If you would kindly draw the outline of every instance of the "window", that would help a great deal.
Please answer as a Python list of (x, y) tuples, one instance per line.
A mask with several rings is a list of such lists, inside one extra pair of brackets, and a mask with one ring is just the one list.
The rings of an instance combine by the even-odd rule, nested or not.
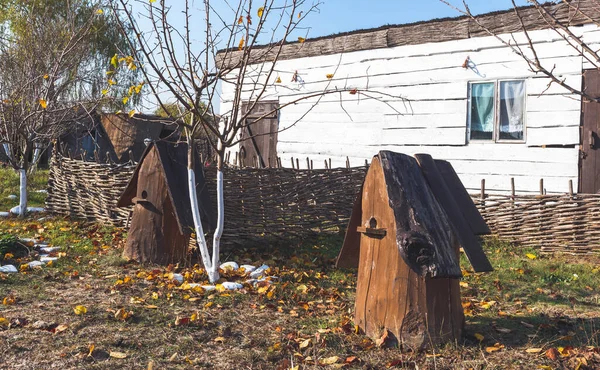
[(469, 122), (469, 140), (508, 141), (524, 141), (525, 105), (525, 80), (510, 80), (479, 83), (470, 83), (470, 98), (469, 103), (470, 107)]

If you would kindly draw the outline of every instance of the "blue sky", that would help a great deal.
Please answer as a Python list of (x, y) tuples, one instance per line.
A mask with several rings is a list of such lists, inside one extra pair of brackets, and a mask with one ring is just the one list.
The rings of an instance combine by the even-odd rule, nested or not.
[[(311, 28), (308, 34), (309, 38), (322, 36), (360, 29), (373, 28), (388, 24), (402, 24), (439, 18), (460, 16), (458, 12), (438, 0), (322, 0), (323, 4), (319, 6), (320, 11), (311, 15), (303, 25)], [(509, 9), (513, 6), (510, 0), (470, 0), (468, 3), (472, 12), (478, 14), (492, 11)], [(450, 0), (456, 7), (462, 6), (462, 1)], [(516, 5), (528, 5), (526, 0), (518, 0)]]

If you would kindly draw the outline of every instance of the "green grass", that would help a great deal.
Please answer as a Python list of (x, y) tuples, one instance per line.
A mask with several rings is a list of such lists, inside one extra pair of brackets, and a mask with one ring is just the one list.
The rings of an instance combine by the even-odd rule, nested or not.
[[(0, 277), (0, 300), (11, 294), (18, 298), (14, 305), (0, 305), (0, 318), (38, 320), (67, 325), (69, 330), (52, 336), (29, 327), (0, 328), (0, 340), (11, 337), (11, 346), (0, 347), (0, 356), (14, 362), (22, 356), (21, 348), (30, 348), (28, 355), (39, 368), (51, 364), (69, 368), (95, 368), (146, 367), (151, 358), (156, 368), (291, 368), (284, 363), (291, 359), (303, 369), (319, 368), (314, 361), (339, 355), (338, 365), (354, 355), (361, 360), (346, 368), (386, 368), (399, 363), (432, 369), (531, 369), (541, 365), (553, 368), (575, 368), (577, 358), (591, 354), (589, 346), (598, 347), (600, 329), (600, 258), (596, 256), (579, 257), (541, 254), (537, 249), (519, 247), (490, 238), (485, 241), (484, 248), (495, 270), (490, 273), (474, 273), (465, 256), (460, 257), (464, 273), (461, 292), (466, 315), (465, 335), (460, 341), (436, 349), (437, 357), (426, 352), (404, 353), (399, 349), (379, 349), (372, 341), (356, 331), (352, 320), (356, 286), (356, 269), (336, 269), (333, 264), (343, 242), (341, 235), (325, 235), (313, 240), (289, 240), (278, 245), (265, 243), (255, 248), (224, 248), (221, 259), (257, 265), (263, 263), (270, 264), (275, 283), (266, 290), (247, 285), (242, 292), (195, 291), (179, 289), (168, 276), (172, 272), (182, 273), (187, 282), (206, 284), (206, 275), (199, 267), (142, 265), (124, 261), (120, 256), (126, 235), (124, 230), (60, 218), (49, 218), (44, 220), (0, 220), (0, 233), (39, 238), (51, 244), (63, 246), (66, 254), (51, 266)], [(544, 354), (548, 348), (574, 346), (580, 355), (570, 355), (552, 362)], [(97, 353), (107, 355), (111, 350), (126, 353), (128, 358), (95, 360)], [(121, 322), (113, 313), (121, 307), (134, 313), (130, 319)], [(85, 305), (90, 312), (78, 317), (72, 310), (75, 305)], [(196, 315), (198, 320), (178, 326), (175, 320)], [(486, 350), (497, 343), (506, 347), (491, 354)], [(91, 343), (96, 347), (94, 358), (88, 356)], [(527, 353), (530, 348), (540, 348), (540, 353)], [(600, 362), (589, 360), (591, 369)], [(309, 338), (311, 344), (299, 348)], [(231, 275), (226, 278), (234, 282), (236, 277)]]
[[(14, 195), (19, 196), (19, 176), (15, 171), (9, 168), (0, 168), (0, 211), (7, 211), (18, 204), (18, 198), (13, 200), (8, 198), (9, 195)], [(28, 206), (39, 207), (43, 207), (47, 195), (44, 193), (37, 193), (36, 190), (43, 190), (47, 189), (48, 173), (49, 171), (45, 169), (38, 169), (36, 172), (28, 176)]]

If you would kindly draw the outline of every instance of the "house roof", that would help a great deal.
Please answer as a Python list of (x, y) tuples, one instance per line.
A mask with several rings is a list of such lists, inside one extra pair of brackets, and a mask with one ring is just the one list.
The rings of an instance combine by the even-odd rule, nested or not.
[[(466, 16), (438, 19), (398, 25), (388, 25), (377, 28), (359, 30), (310, 39), (306, 39), (303, 43), (297, 41), (286, 43), (276, 60), (282, 60), (335, 54), (408, 45), (414, 45), (489, 36), (488, 32), (477, 23), (487, 28), (496, 35), (523, 31), (519, 16), (527, 30), (537, 30), (551, 28), (547, 21), (534, 6), (517, 7), (519, 17), (514, 9), (492, 12), (476, 16), (477, 22)], [(593, 22), (582, 13), (596, 17), (600, 15), (600, 10), (593, 0), (573, 0), (568, 4), (563, 2), (543, 4), (559, 22), (573, 26), (577, 26)], [(276, 44), (253, 47), (252, 63), (274, 61), (277, 48)], [(235, 48), (220, 50), (217, 54), (217, 66), (223, 65), (231, 67), (238, 63), (244, 52)]]
[[(124, 207), (132, 204), (132, 199), (137, 195), (137, 186), (139, 181), (139, 174), (141, 167), (145, 165), (144, 160), (151, 150), (157, 150), (159, 159), (162, 166), (169, 195), (175, 211), (175, 215), (181, 232), (194, 228), (194, 223), (190, 205), (187, 178), (187, 144), (181, 144), (177, 145), (162, 141), (150, 143), (144, 152), (138, 164), (130, 181), (123, 192), (117, 203), (117, 207)], [(196, 187), (201, 217), (210, 227), (214, 229), (216, 225), (216, 218), (212, 209), (205, 180), (202, 164), (196, 156), (195, 161)]]

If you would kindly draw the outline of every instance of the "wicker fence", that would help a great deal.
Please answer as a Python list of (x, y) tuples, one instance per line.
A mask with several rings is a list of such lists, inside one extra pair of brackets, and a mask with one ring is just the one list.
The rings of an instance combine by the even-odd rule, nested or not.
[[(224, 169), (225, 229), (222, 241), (226, 244), (242, 243), (255, 238), (265, 236), (295, 236), (302, 237), (325, 230), (343, 230), (349, 219), (354, 201), (366, 172), (366, 167), (317, 170), (232, 168)], [(48, 197), (46, 203), (48, 210), (55, 213), (105, 222), (122, 226), (126, 224), (130, 209), (116, 209), (116, 203), (135, 168), (132, 164), (119, 166), (93, 163), (55, 156), (50, 173)], [(205, 170), (211, 198), (216, 200), (215, 169), (210, 167)]]
[(504, 239), (524, 246), (541, 247), (542, 251), (549, 252), (588, 253), (600, 253), (600, 194), (558, 194), (556, 195), (486, 195), (484, 199), (477, 195), (473, 195), (473, 199), (493, 233)]
[[(355, 199), (367, 169), (363, 167), (318, 170), (231, 168), (225, 170), (224, 196), (226, 201), (225, 231), (223, 242), (227, 244), (242, 243), (261, 236), (295, 236), (302, 237), (324, 230), (337, 230), (346, 226)], [(588, 194), (566, 194), (562, 195), (484, 195), (473, 195), (474, 201), (493, 232), (503, 239), (527, 246), (541, 247), (542, 251), (557, 251), (577, 253), (600, 252), (600, 195)], [(54, 157), (50, 173), (47, 207), (52, 212), (125, 226), (130, 209), (116, 209), (116, 202), (135, 168), (132, 164), (121, 165), (97, 164), (61, 157)], [(215, 199), (214, 168), (207, 168), (208, 184), (212, 199)]]

